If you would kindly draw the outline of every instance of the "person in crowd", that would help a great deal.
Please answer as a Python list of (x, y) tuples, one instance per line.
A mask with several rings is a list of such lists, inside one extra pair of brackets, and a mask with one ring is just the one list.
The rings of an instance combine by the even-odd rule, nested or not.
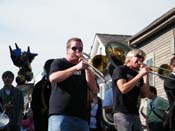
[(149, 83), (148, 74), (150, 70), (150, 68), (144, 65), (143, 62), (144, 61), (146, 56), (144, 52), (140, 49), (133, 49), (128, 52), (126, 56), (124, 65), (118, 66), (114, 70), (112, 78), (113, 84), (112, 89), (113, 87), (113, 92), (114, 102), (113, 100), (114, 106), (113, 105), (114, 113), (114, 122), (115, 126), (118, 131), (142, 131), (141, 121), (140, 120), (139, 116), (138, 105), (139, 97), (143, 98), (148, 96), (149, 92)]
[(169, 78), (165, 78), (164, 83), (164, 88), (167, 95), (170, 106), (172, 106), (175, 101), (175, 57), (173, 57), (170, 61), (170, 65), (172, 72), (170, 76), (170, 80)]
[(27, 96), (28, 98), (27, 102), (25, 106), (25, 111), (23, 112), (29, 112), (27, 111), (31, 110), (31, 106), (32, 98), (32, 94), (30, 92)]
[(24, 108), (24, 99), (22, 91), (12, 85), (12, 83), (14, 79), (14, 74), (10, 71), (5, 71), (2, 75), (2, 79), (4, 83), (3, 89), (2, 87), (0, 91), (0, 96), (2, 99), (3, 103), (3, 107), (10, 120), (10, 121), (7, 127), (7, 131), (20, 131), (20, 124), (22, 119), (22, 115)]
[(170, 128), (171, 130), (175, 130), (175, 123), (174, 125), (175, 121), (175, 56), (171, 58), (170, 63), (170, 67), (172, 71), (170, 75), (170, 78), (165, 78), (164, 81), (164, 87), (166, 94), (167, 95), (170, 106), (169, 116), (169, 120)]
[(166, 131), (168, 130), (164, 129), (163, 124), (164, 118), (165, 120), (167, 116), (166, 115), (169, 109), (169, 106), (168, 101), (163, 98), (159, 96), (157, 96), (157, 91), (155, 87), (151, 86), (150, 87), (150, 93), (148, 97), (149, 99), (147, 101), (147, 110), (146, 117), (148, 125), (149, 131)]
[(100, 97), (98, 97), (97, 93), (91, 93), (91, 100), (89, 104), (89, 127), (90, 131), (103, 131), (104, 129), (104, 127), (102, 119), (102, 101)]
[(35, 131), (33, 119), (33, 113), (31, 109), (24, 115), (24, 116), (21, 123), (21, 130), (24, 131)]
[(82, 57), (83, 53), (82, 54), (83, 48), (83, 43), (81, 39), (79, 38), (71, 38), (67, 41), (66, 50), (66, 58), (61, 58), (54, 60), (51, 66), (49, 79), (51, 83), (52, 88), (51, 93), (49, 104), (49, 125), (48, 130), (51, 131), (87, 131), (89, 130), (88, 121), (88, 110), (87, 97), (87, 93), (88, 87), (93, 93), (97, 93), (99, 90), (95, 79), (92, 73), (90, 68), (87, 63)]
[(50, 59), (45, 62), (44, 67), (43, 76), (41, 80), (35, 84), (32, 94), (32, 100), (31, 105), (33, 112), (34, 126), (36, 131), (47, 131), (48, 129), (48, 117), (49, 101), (51, 90), (51, 85), (49, 81), (49, 75), (51, 63), (52, 63), (54, 59)]

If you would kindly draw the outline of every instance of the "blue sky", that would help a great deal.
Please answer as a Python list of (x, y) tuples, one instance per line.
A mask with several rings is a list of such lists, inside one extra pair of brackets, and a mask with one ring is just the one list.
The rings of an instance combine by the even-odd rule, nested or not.
[(0, 76), (4, 70), (12, 70), (16, 75), (18, 68), (14, 66), (10, 58), (9, 50), (8, 46), (11, 45), (12, 48), (15, 48), (15, 41), (24, 52), (27, 48), (27, 46), (30, 46), (32, 52), (40, 54), (33, 60), (32, 65), (33, 71), (36, 79), (41, 70), (46, 59), (52, 58), (65, 57), (65, 44), (68, 38), (76, 36), (82, 38), (85, 46), (84, 49), (86, 53), (89, 53), (90, 47), (93, 43), (94, 38), (96, 33), (117, 34), (130, 35), (134, 35), (145, 27), (153, 21), (174, 7), (175, 7), (175, 0), (106, 0), (0, 0), (0, 61)]

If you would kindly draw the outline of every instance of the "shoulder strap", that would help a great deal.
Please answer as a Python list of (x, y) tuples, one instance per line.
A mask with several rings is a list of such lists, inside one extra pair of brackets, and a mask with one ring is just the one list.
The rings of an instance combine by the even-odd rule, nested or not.
[[(47, 105), (47, 102), (46, 99), (49, 99), (49, 98), (45, 98), (45, 95), (44, 96), (46, 88), (48, 88), (47, 86), (50, 86), (50, 84), (49, 81), (46, 80), (45, 79), (43, 79), (43, 84), (42, 84), (42, 88), (41, 88), (41, 100), (42, 100), (42, 103), (44, 107), (44, 110), (48, 110), (48, 105)], [(48, 91), (47, 93), (49, 93)], [(50, 87), (49, 88), (50, 88)]]
[(162, 120), (163, 120), (165, 119), (161, 117), (163, 116), (161, 116), (157, 113), (156, 113), (154, 109), (153, 111), (152, 105), (152, 101), (150, 104), (151, 109), (156, 116)]

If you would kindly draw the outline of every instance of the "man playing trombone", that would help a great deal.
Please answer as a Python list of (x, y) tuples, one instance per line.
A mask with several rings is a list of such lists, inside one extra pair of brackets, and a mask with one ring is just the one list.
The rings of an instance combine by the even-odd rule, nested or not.
[(48, 131), (87, 131), (89, 130), (87, 118), (88, 113), (87, 106), (87, 90), (89, 87), (92, 92), (97, 93), (98, 91), (98, 87), (96, 81), (93, 76), (89, 67), (88, 63), (84, 61), (85, 60), (81, 58), (83, 49), (83, 44), (80, 38), (72, 38), (67, 41), (66, 50), (66, 58), (62, 58), (54, 60), (51, 66), (49, 79), (51, 83), (52, 89), (50, 98), (49, 109), (49, 124)]
[(149, 92), (149, 87), (148, 74), (150, 70), (150, 68), (145, 66), (142, 64), (145, 59), (145, 54), (142, 50), (138, 49), (133, 49), (127, 53), (124, 65), (119, 66), (118, 65), (114, 71), (112, 78), (114, 86), (113, 85), (114, 105), (114, 124), (118, 131), (142, 131), (142, 129), (138, 111), (139, 105), (138, 106), (139, 96), (143, 98), (148, 96)]

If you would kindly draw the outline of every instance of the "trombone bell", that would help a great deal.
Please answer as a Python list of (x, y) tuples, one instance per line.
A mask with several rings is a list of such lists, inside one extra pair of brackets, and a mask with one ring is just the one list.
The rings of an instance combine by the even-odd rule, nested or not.
[(170, 76), (172, 72), (171, 67), (167, 64), (163, 64), (159, 67), (153, 67), (155, 66), (150, 67), (153, 72), (157, 72), (157, 74), (161, 79), (165, 79), (166, 78), (171, 79)]
[[(160, 79), (161, 77), (162, 76), (163, 76), (170, 77), (171, 73), (172, 73), (171, 68), (168, 64), (162, 64), (159, 69), (158, 72), (159, 75), (160, 73)], [(163, 78), (164, 77), (162, 77), (162, 78)]]
[(93, 66), (97, 69), (102, 72), (106, 67), (107, 65), (107, 60), (106, 56), (102, 55), (97, 55), (93, 57), (90, 61)]
[[(83, 52), (83, 56), (82, 57), (87, 64), (89, 65), (90, 69), (96, 76), (100, 78), (105, 82), (106, 80), (104, 78), (104, 74), (101, 72), (106, 68), (107, 64), (107, 60), (106, 56), (101, 55), (97, 55), (92, 58), (90, 58), (91, 57), (87, 54)], [(88, 58), (86, 58), (87, 56)]]

